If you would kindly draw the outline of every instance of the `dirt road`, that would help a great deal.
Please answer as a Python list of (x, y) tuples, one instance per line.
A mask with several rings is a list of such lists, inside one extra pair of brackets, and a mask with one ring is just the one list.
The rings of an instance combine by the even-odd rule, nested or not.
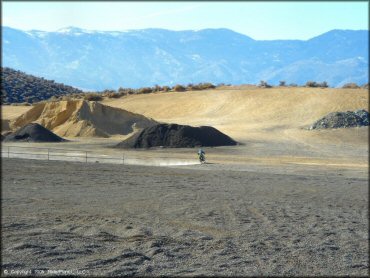
[(168, 275), (243, 275), (367, 275), (369, 266), (368, 247), (368, 174), (317, 167), (307, 171), (284, 173), (261, 168), (256, 169), (214, 164), (185, 167), (154, 167), (14, 159), (2, 158), (2, 274), (21, 271), (33, 274), (56, 273), (83, 275), (147, 275), (151, 276)]

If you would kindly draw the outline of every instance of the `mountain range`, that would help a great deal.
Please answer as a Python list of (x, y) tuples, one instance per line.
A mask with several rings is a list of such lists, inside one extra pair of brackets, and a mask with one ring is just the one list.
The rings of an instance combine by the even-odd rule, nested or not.
[(93, 90), (116, 89), (120, 87), (131, 88), (159, 85), (169, 85), (208, 82), (216, 84), (257, 84), (262, 80), (274, 86), (281, 81), (302, 85), (309, 81), (326, 82), (332, 87), (338, 87), (351, 81), (361, 85), (369, 82), (368, 73), (369, 65), (368, 30), (333, 30), (308, 40), (255, 40), (247, 36), (228, 29), (211, 29), (179, 31), (160, 29), (150, 29), (119, 31), (95, 31), (72, 27), (65, 28), (52, 32), (35, 30), (25, 31), (3, 26), (2, 31), (2, 63), (4, 67), (9, 67), (85, 90)]

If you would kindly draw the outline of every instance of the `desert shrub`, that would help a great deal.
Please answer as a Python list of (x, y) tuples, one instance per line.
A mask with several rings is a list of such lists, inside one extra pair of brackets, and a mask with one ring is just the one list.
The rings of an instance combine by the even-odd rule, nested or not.
[(118, 96), (121, 97), (127, 94), (127, 90), (129, 90), (121, 87), (119, 87), (119, 88), (116, 93), (117, 93)]
[(111, 98), (116, 98), (114, 99), (119, 98), (123, 96), (119, 93), (110, 93), (106, 95), (106, 97)]
[(199, 84), (193, 84), (192, 86), (192, 90), (201, 90), (201, 83), (197, 83)]
[(354, 89), (361, 88), (355, 83), (347, 83), (343, 85), (342, 88), (345, 88)]
[(153, 89), (149, 87), (146, 87), (138, 89), (137, 93), (140, 94), (145, 94), (152, 93), (153, 91)]
[(324, 81), (320, 83), (313, 81), (309, 81), (307, 82), (306, 83), (306, 87), (318, 87), (325, 88), (329, 87), (329, 86), (326, 81)]
[(305, 86), (308, 87), (318, 87), (318, 86), (317, 82), (311, 81), (307, 81)]
[(279, 86), (284, 87), (286, 86), (286, 82), (284, 81), (279, 81)]
[(178, 92), (182, 92), (186, 91), (186, 88), (183, 86), (178, 84), (176, 85), (175, 85), (173, 89), (174, 89), (174, 91)]
[(361, 88), (368, 89), (369, 89), (369, 83), (366, 83), (362, 85)]
[(318, 83), (318, 87), (325, 88), (329, 87), (328, 83), (325, 81), (321, 82), (323, 83)]
[(266, 81), (261, 80), (259, 85), (257, 86), (264, 88), (270, 88), (273, 86), (269, 85)]
[(168, 92), (172, 89), (168, 86), (163, 86), (162, 89), (163, 92)]
[(139, 93), (139, 91), (140, 89), (137, 90), (129, 88), (124, 88), (120, 87), (116, 93), (118, 95), (117, 98), (127, 95), (135, 94)]
[(211, 83), (200, 83), (199, 86), (201, 90), (210, 89), (214, 89), (216, 86)]
[(188, 90), (200, 90), (213, 89), (217, 87), (211, 83), (200, 83), (196, 85), (192, 84), (190, 84), (187, 86)]
[(158, 92), (162, 91), (162, 87), (156, 84), (152, 89), (153, 92)]
[(297, 87), (299, 86), (295, 83), (291, 83), (290, 82), (289, 87)]
[(189, 83), (186, 88), (188, 90), (193, 90), (194, 88), (194, 84), (190, 83)]
[(86, 94), (84, 97), (84, 100), (91, 101), (101, 101), (103, 100), (103, 96), (101, 94), (93, 93), (88, 93), (90, 94)]

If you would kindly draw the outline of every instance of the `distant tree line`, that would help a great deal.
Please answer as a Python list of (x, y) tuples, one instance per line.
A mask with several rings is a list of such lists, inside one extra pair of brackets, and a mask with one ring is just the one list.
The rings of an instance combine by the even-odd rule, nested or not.
[[(304, 87), (311, 87), (315, 88), (316, 87), (321, 88), (325, 88), (329, 87), (328, 83), (325, 81), (321, 82), (311, 81), (307, 81)], [(363, 84), (362, 86), (358, 85), (355, 83), (347, 83), (342, 86), (342, 88), (360, 89), (359, 88), (369, 89), (369, 83)], [(298, 85), (294, 83), (289, 84), (288, 86), (286, 83), (286, 81), (279, 81), (279, 87), (298, 87)], [(258, 87), (266, 88), (270, 88), (275, 87), (269, 84), (265, 81), (261, 80), (259, 84), (258, 83)]]
[[(329, 86), (326, 81), (320, 83), (318, 82), (312, 81), (308, 81), (307, 83), (306, 81), (305, 87), (318, 87), (325, 88), (329, 87)], [(286, 81), (279, 81), (279, 87), (298, 87), (298, 85), (294, 83), (292, 83), (288, 85), (287, 86)], [(271, 88), (275, 86), (273, 86), (269, 84), (265, 81), (261, 80), (258, 86), (264, 88)]]
[[(224, 84), (213, 85), (212, 83), (205, 83), (193, 84), (191, 83), (187, 85), (182, 85), (178, 84), (173, 86), (162, 86), (156, 85), (152, 87), (144, 87), (136, 89), (130, 88), (123, 88), (121, 87), (117, 90), (107, 90), (96, 92), (87, 92), (82, 94), (76, 95), (70, 95), (73, 97), (87, 100), (92, 101), (99, 101), (106, 97), (107, 98), (120, 98), (124, 96), (131, 95), (146, 94), (155, 93), (178, 92), (194, 91), (212, 89), (222, 86), (224, 86)], [(58, 99), (62, 99), (62, 97)]]
[[(50, 100), (59, 100), (63, 99), (72, 98), (82, 99), (90, 101), (100, 101), (106, 98), (120, 98), (124, 96), (132, 95), (145, 94), (155, 93), (178, 92), (194, 91), (233, 86), (231, 84), (227, 84), (221, 83), (217, 85), (213, 85), (212, 83), (200, 83), (198, 84), (189, 84), (185, 86), (178, 84), (172, 87), (168, 86), (162, 86), (156, 85), (152, 87), (145, 87), (136, 89), (128, 88), (123, 88), (121, 87), (117, 90), (106, 90), (98, 92), (88, 92), (80, 94), (73, 94), (68, 96), (54, 97)], [(309, 87), (326, 88), (330, 86), (325, 82), (319, 82), (309, 81), (303, 86)], [(345, 85), (344, 84), (343, 88), (369, 88), (369, 84), (364, 84), (363, 86), (359, 86), (355, 83), (349, 83)], [(285, 81), (279, 81), (279, 87), (298, 87), (298, 85), (294, 83), (291, 83), (287, 85)], [(270, 85), (265, 81), (261, 81), (257, 86), (261, 88), (273, 88), (274, 86)]]
[(1, 104), (20, 103), (33, 103), (48, 99), (54, 96), (59, 96), (82, 93), (81, 90), (59, 83), (57, 83), (52, 80), (48, 80), (31, 75), (5, 67), (1, 69)]

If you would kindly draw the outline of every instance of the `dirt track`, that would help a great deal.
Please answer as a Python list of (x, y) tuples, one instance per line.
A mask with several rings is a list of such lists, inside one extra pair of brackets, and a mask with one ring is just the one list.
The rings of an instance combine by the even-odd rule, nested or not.
[[(206, 148), (206, 158), (212, 164), (170, 168), (72, 162), (2, 159), (2, 252), (3, 270), (11, 271), (52, 270), (65, 274), (110, 275), (191, 275), (246, 275), (329, 276), (338, 275), (365, 276), (369, 270), (368, 223), (368, 127), (345, 129), (314, 131), (306, 130), (309, 125), (330, 112), (363, 109), (368, 107), (369, 95), (367, 90), (298, 88), (244, 88), (160, 94), (132, 95), (118, 99), (105, 99), (104, 104), (142, 114), (161, 122), (213, 126), (243, 144), (232, 147)], [(106, 138), (71, 138), (68, 143), (27, 144), (18, 146), (53, 148), (98, 152), (103, 155), (111, 155), (153, 162), (159, 159), (192, 161), (196, 159), (196, 149), (170, 149), (119, 151), (110, 147), (125, 139), (120, 137)], [(11, 107), (2, 108), (2, 119), (10, 120), (31, 108)]]
[(2, 270), (53, 270), (73, 271), (72, 274), (105, 275), (243, 275), (367, 275), (369, 266), (368, 247), (368, 178), (366, 173), (315, 168), (283, 174), (261, 168), (254, 170), (215, 164), (177, 168), (133, 166), (11, 159), (2, 158)]

